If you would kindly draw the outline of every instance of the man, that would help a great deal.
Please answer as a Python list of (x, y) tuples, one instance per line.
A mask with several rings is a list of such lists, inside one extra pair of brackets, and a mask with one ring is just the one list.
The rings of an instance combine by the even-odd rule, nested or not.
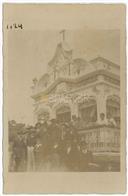
[(51, 125), (49, 127), (49, 132), (51, 145), (54, 147), (54, 146), (58, 146), (60, 144), (61, 136), (61, 129), (59, 125), (60, 124), (58, 124), (56, 119), (52, 119), (51, 121)]
[(43, 163), (44, 166), (46, 170), (51, 171), (52, 169), (52, 171), (56, 170), (57, 167), (59, 167), (60, 162), (59, 149), (60, 151), (59, 147), (60, 149), (61, 132), (60, 127), (56, 120), (57, 119), (51, 119), (49, 123), (48, 122), (47, 131), (47, 140), (45, 137), (45, 141), (47, 141), (47, 149), (46, 147), (45, 152), (48, 152), (45, 155), (45, 159)]
[(15, 165), (14, 170), (17, 171), (22, 171), (26, 168), (24, 168), (25, 166), (26, 154), (27, 150), (25, 142), (23, 138), (23, 134), (21, 130), (19, 130), (15, 139), (13, 143), (13, 156), (15, 161)]
[(71, 123), (65, 123), (65, 138), (64, 136), (65, 141), (69, 141), (72, 142), (73, 138), (74, 129), (73, 128)]

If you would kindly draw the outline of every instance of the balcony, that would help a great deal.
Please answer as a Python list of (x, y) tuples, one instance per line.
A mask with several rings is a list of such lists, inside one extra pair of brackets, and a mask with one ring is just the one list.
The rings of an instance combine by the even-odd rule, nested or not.
[(83, 128), (79, 130), (80, 137), (86, 142), (89, 150), (96, 153), (100, 152), (107, 152), (111, 153), (112, 152), (119, 153), (120, 151), (120, 128), (118, 127), (103, 125), (93, 125), (95, 126), (91, 126)]

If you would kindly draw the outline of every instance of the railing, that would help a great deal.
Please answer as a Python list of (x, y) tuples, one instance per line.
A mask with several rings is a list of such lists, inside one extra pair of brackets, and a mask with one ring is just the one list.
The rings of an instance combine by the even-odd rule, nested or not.
[(118, 127), (103, 125), (96, 125), (92, 126), (83, 128), (85, 129), (80, 129), (79, 131), (79, 135), (80, 133), (82, 139), (87, 143), (88, 149), (94, 152), (119, 152), (120, 150), (120, 128)]

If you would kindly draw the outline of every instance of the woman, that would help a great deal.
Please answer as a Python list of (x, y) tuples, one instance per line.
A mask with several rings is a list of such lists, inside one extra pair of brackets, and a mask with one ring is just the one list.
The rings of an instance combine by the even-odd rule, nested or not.
[(36, 144), (36, 139), (35, 134), (33, 129), (32, 127), (29, 133), (28, 132), (27, 143), (27, 171), (34, 171), (35, 169), (35, 155), (34, 151)]

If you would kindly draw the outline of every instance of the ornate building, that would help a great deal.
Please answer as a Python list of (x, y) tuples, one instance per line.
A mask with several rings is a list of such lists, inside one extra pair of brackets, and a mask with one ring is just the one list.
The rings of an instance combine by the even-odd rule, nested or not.
[[(63, 38), (62, 42), (58, 43), (53, 57), (50, 61), (47, 66), (47, 72), (39, 80), (35, 79), (33, 81), (32, 93), (32, 97), (35, 101), (34, 106), (34, 114), (37, 120), (47, 117), (56, 118), (60, 121), (70, 121), (73, 115), (80, 118), (81, 122), (81, 126), (83, 122), (83, 125), (79, 132), (86, 141), (90, 150), (99, 152), (110, 151), (119, 152), (119, 143), (120, 109), (120, 66), (104, 58), (98, 56), (97, 58), (93, 59), (89, 62), (84, 59), (80, 58), (73, 58), (73, 50), (71, 50), (65, 40), (63, 31)], [(113, 120), (113, 124), (108, 124), (108, 119)]]

